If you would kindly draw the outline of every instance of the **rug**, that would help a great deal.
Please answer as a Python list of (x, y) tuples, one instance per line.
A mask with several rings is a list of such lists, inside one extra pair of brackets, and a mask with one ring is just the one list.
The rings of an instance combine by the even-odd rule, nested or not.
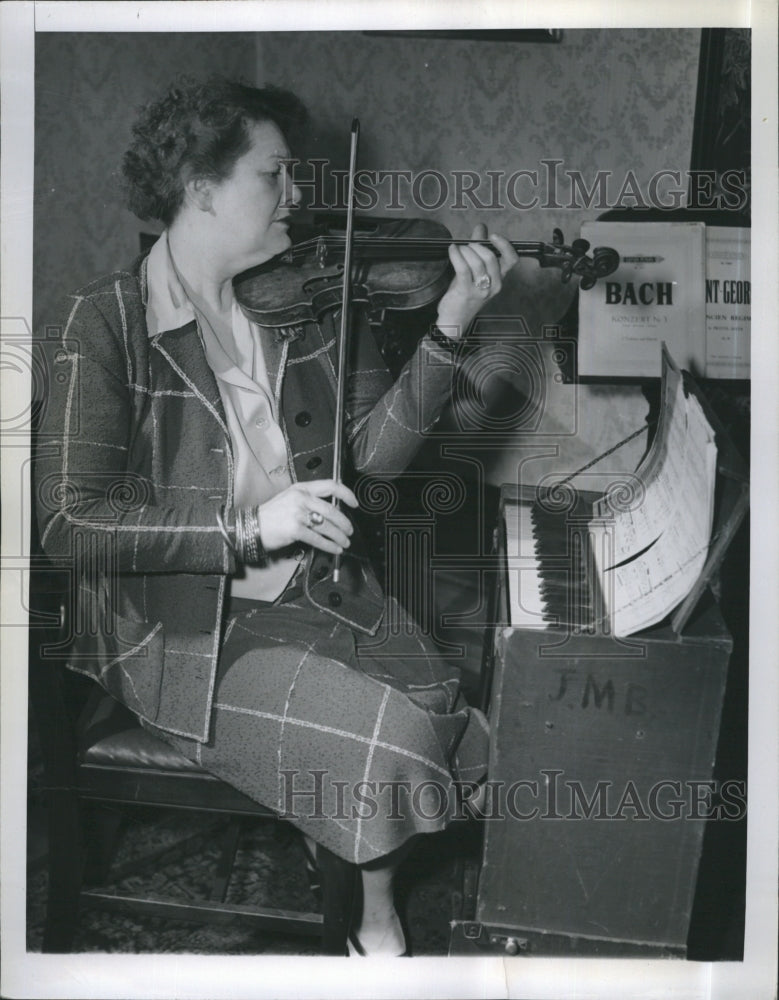
[[(203, 813), (134, 809), (124, 823), (111, 871), (117, 871), (140, 856), (168, 849), (146, 872), (115, 879), (110, 874), (103, 891), (165, 896), (186, 901), (204, 897), (208, 891), (225, 823)], [(130, 953), (189, 953), (213, 955), (320, 955), (318, 939), (292, 935), (271, 934), (238, 920), (227, 925), (212, 926), (142, 915), (113, 913), (85, 905), (80, 914), (73, 947), (73, 952)], [(458, 858), (479, 848), (474, 824), (458, 821), (444, 833), (422, 837), (397, 874), (397, 894), (408, 924), (414, 955), (447, 955), (453, 893), (458, 883)], [(245, 825), (228, 889), (227, 901), (316, 912), (318, 907), (309, 887), (299, 837), (289, 824), (249, 821)], [(42, 854), (28, 875), (27, 950), (41, 950), (48, 879)]]

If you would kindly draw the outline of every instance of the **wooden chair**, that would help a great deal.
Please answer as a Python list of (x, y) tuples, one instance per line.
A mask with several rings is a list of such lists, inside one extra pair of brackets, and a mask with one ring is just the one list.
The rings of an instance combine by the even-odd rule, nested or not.
[[(260, 930), (289, 934), (320, 936), (323, 953), (344, 956), (357, 868), (320, 847), (316, 859), (321, 888), (320, 912), (301, 912), (278, 908), (240, 905), (227, 901), (228, 885), (243, 824), (249, 819), (280, 824), (279, 816), (207, 773), (141, 728), (132, 714), (91, 681), (65, 669), (58, 641), (63, 626), (57, 594), (45, 592), (52, 579), (50, 572), (32, 573), (29, 688), (43, 765), (45, 794), (48, 808), (48, 898), (42, 949), (45, 953), (71, 951), (80, 907), (92, 905), (115, 910), (128, 910), (181, 920), (221, 924), (248, 919)], [(210, 898), (194, 901), (108, 892), (84, 883), (104, 880), (112, 861), (112, 848), (124, 809), (142, 806), (205, 812), (226, 819), (219, 861), (214, 872)], [(122, 869), (122, 878), (142, 863), (154, 864), (160, 852)], [(110, 803), (110, 811), (94, 809)]]

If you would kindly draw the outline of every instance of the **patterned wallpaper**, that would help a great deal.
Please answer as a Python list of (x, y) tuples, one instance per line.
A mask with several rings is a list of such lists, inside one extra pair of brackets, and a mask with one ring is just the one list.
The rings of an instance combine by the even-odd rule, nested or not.
[[(117, 203), (116, 173), (135, 108), (179, 73), (223, 72), (292, 87), (305, 100), (313, 116), (307, 146), (296, 151), (301, 158), (322, 157), (345, 167), (349, 124), (355, 114), (362, 120), (360, 166), (375, 170), (439, 171), (443, 181), (430, 177), (413, 192), (410, 183), (398, 181), (399, 199), (406, 211), (439, 219), (457, 236), (466, 236), (479, 220), (515, 239), (547, 240), (558, 225), (569, 241), (577, 236), (582, 221), (599, 215), (599, 207), (571, 207), (570, 171), (579, 172), (586, 187), (592, 187), (598, 170), (611, 170), (606, 199), (614, 201), (632, 170), (644, 195), (651, 175), (662, 169), (685, 171), (689, 165), (699, 37), (698, 30), (567, 30), (560, 45), (368, 36), (358, 32), (115, 34), (40, 33), (36, 40), (36, 98), (35, 225), (36, 321), (50, 321), (52, 299), (99, 272), (121, 264), (135, 252), (140, 224)], [(559, 318), (570, 295), (553, 275), (528, 262), (522, 267), (525, 306), (529, 285), (541, 319)], [(476, 172), (475, 196), (490, 207), (479, 212), (456, 187), (457, 172)], [(538, 183), (525, 176), (513, 184), (515, 200), (540, 202), (532, 209), (511, 207), (507, 181), (517, 170), (537, 171)], [(376, 185), (380, 215), (391, 196), (389, 180)], [(442, 192), (446, 197), (440, 209), (420, 209), (414, 200), (433, 205)], [(554, 168), (558, 178), (556, 193), (546, 182)], [(332, 201), (335, 193), (329, 185), (324, 197)], [(562, 160), (556, 169), (542, 161)]]
[[(398, 201), (407, 213), (438, 218), (456, 237), (468, 236), (476, 220), (514, 239), (548, 240), (557, 225), (572, 242), (584, 220), (594, 218), (614, 200), (630, 177), (643, 195), (657, 170), (686, 170), (689, 166), (700, 32), (696, 30), (605, 30), (566, 31), (561, 44), (524, 44), (508, 42), (367, 36), (358, 32), (293, 32), (258, 34), (38, 34), (36, 41), (36, 140), (34, 229), (36, 326), (59, 320), (53, 309), (60, 295), (103, 271), (125, 264), (137, 252), (139, 231), (150, 229), (121, 207), (117, 199), (116, 172), (136, 106), (157, 93), (178, 73), (222, 72), (290, 87), (308, 104), (313, 120), (305, 145), (294, 151), (300, 158), (321, 157), (342, 168), (347, 162), (349, 123), (356, 114), (362, 122), (360, 167), (386, 171), (438, 171), (415, 191), (429, 205), (444, 191), (441, 206), (431, 211), (419, 210), (411, 184), (398, 182)], [(560, 318), (571, 301), (574, 288), (561, 286), (558, 273), (525, 260), (493, 305), (493, 312), (522, 316), (533, 331)], [(593, 429), (584, 456), (612, 442), (604, 430), (638, 425), (645, 414), (641, 397), (582, 389), (579, 394), (580, 427)], [(592, 188), (598, 171), (610, 171), (604, 204), (587, 207), (571, 195), (570, 172), (578, 172), (585, 187)], [(539, 200), (534, 208), (516, 208), (509, 203), (507, 178), (521, 170), (537, 173), (537, 182), (525, 176), (514, 183), (515, 201)], [(456, 172), (488, 208), (476, 211), (461, 190), (457, 206)], [(393, 215), (385, 206), (391, 195), (387, 180), (375, 186), (378, 214)], [(556, 191), (545, 182), (551, 160), (559, 160)], [(500, 468), (496, 479), (511, 478), (510, 469)], [(494, 197), (486, 179), (496, 184)]]
[(139, 250), (139, 231), (151, 229), (121, 207), (117, 186), (117, 168), (128, 142), (135, 108), (160, 93), (177, 74), (187, 73), (198, 76), (214, 71), (253, 79), (255, 63), (255, 36), (246, 34), (203, 34), (41, 33), (36, 36), (36, 113), (34, 223), (34, 324), (58, 322), (56, 310), (60, 295), (69, 292), (102, 272), (127, 264)]
[[(594, 219), (618, 200), (626, 185), (648, 201), (650, 179), (660, 170), (689, 170), (700, 37), (699, 30), (596, 30), (564, 31), (560, 44), (527, 44), (499, 41), (369, 36), (356, 32), (289, 33), (257, 35), (257, 79), (294, 89), (310, 108), (314, 125), (308, 145), (296, 155), (331, 159), (339, 168), (347, 165), (349, 125), (355, 115), (361, 120), (360, 166), (373, 170), (440, 171), (449, 197), (434, 211), (420, 211), (410, 185), (398, 180), (399, 199), (409, 214), (437, 218), (457, 237), (468, 236), (477, 220), (515, 240), (549, 240), (556, 225), (569, 243), (579, 236), (582, 221)], [(559, 385), (549, 343), (534, 347), (545, 355), (544, 422), (531, 434), (519, 427), (492, 455), (480, 449), (474, 457), (492, 483), (539, 480), (550, 471), (578, 469), (646, 422), (648, 405), (639, 388)], [(515, 270), (489, 308), (493, 313), (522, 317), (533, 333), (563, 317), (574, 296), (574, 287), (561, 285), (558, 270), (543, 270), (528, 259)], [(597, 471), (609, 474), (636, 468), (646, 443), (642, 435), (597, 466)], [(477, 211), (462, 194), (457, 205), (456, 172), (473, 171), (483, 182), (475, 191), (482, 204), (497, 206)], [(603, 206), (578, 196), (568, 173), (578, 172), (587, 190), (594, 187), (598, 171), (609, 171)], [(515, 203), (539, 199), (532, 209), (511, 206), (507, 180), (518, 170), (537, 172), (538, 181), (525, 177), (513, 189)], [(538, 448), (538, 432), (545, 436), (548, 456), (519, 468), (524, 447)], [(431, 205), (438, 197), (437, 181), (418, 188), (421, 199)], [(386, 182), (375, 187), (382, 197), (375, 214), (390, 215)], [(494, 380), (496, 392), (513, 376), (498, 372)], [(496, 177), (497, 195), (494, 199), (485, 178)], [(557, 188), (544, 181), (556, 170)], [(667, 201), (667, 188), (659, 186), (658, 197)], [(626, 196), (616, 208), (634, 204)], [(542, 162), (560, 160), (556, 168)]]
[[(547, 240), (558, 225), (569, 242), (579, 235), (580, 225), (605, 209), (570, 206), (572, 186), (567, 171), (579, 171), (587, 188), (592, 188), (598, 170), (610, 170), (606, 201), (616, 201), (632, 170), (645, 200), (650, 179), (657, 171), (689, 169), (700, 34), (699, 30), (595, 30), (565, 31), (561, 44), (371, 36), (356, 32), (286, 33), (257, 35), (258, 80), (292, 87), (310, 107), (315, 127), (310, 145), (298, 155), (328, 157), (343, 168), (347, 160), (349, 124), (355, 115), (361, 119), (360, 166), (377, 170), (440, 171), (446, 180), (445, 190), (433, 178), (418, 188), (421, 200), (434, 205), (441, 187), (450, 194), (440, 209), (420, 212), (409, 183), (399, 182), (400, 196), (410, 214), (427, 214), (445, 224), (458, 237), (467, 236), (478, 220), (514, 239)], [(569, 295), (554, 277), (529, 264), (523, 270), (546, 319), (559, 318)], [(475, 194), (484, 205), (501, 204), (479, 212), (461, 195), (459, 208), (454, 171), (474, 171), (483, 179)], [(507, 181), (518, 169), (538, 172), (538, 184), (528, 177), (514, 183), (514, 200), (526, 204), (536, 196), (539, 204), (531, 209), (511, 207)], [(556, 193), (544, 180), (556, 169), (542, 163), (558, 159)], [(390, 199), (388, 181), (375, 187), (381, 198), (377, 214)], [(493, 199), (487, 171), (493, 171), (498, 196)]]

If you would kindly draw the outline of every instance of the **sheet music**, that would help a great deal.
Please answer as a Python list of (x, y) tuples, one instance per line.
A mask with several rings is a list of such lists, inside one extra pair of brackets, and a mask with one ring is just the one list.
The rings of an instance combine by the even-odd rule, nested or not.
[[(713, 519), (717, 453), (714, 434), (696, 397), (685, 395), (681, 375), (668, 358), (664, 370), (662, 414), (655, 444), (636, 474), (644, 489), (633, 508), (613, 512), (613, 520), (604, 518), (603, 537), (596, 553), (600, 581), (613, 632), (622, 637), (661, 621), (689, 592), (703, 568), (707, 557)], [(599, 504), (599, 515), (607, 512), (608, 502)]]
[(580, 297), (578, 335), (578, 370), (580, 375), (630, 377), (658, 376), (662, 374), (661, 346), (664, 342), (670, 346), (679, 363), (689, 370), (703, 373), (706, 358), (705, 275), (705, 224), (692, 222), (628, 222), (593, 221), (582, 224), (581, 236), (593, 246), (611, 246), (621, 255), (618, 269), (595, 287), (590, 295)]
[(745, 379), (750, 377), (751, 295), (750, 272), (750, 229), (738, 227), (717, 227), (706, 225), (706, 359), (705, 374), (707, 378)]
[[(606, 496), (596, 504), (588, 526), (603, 605), (614, 635), (627, 636), (662, 621), (689, 593), (703, 569), (708, 553), (713, 520), (717, 461), (715, 435), (696, 396), (686, 396), (682, 376), (664, 350), (661, 413), (653, 447), (634, 475), (640, 486), (632, 503), (624, 504), (622, 495)], [(561, 556), (555, 557), (556, 567), (541, 558), (536, 550), (530, 504), (506, 505), (506, 550), (511, 625), (523, 628), (549, 628), (550, 622), (544, 606), (543, 571), (561, 567)], [(561, 518), (561, 532), (567, 529)]]

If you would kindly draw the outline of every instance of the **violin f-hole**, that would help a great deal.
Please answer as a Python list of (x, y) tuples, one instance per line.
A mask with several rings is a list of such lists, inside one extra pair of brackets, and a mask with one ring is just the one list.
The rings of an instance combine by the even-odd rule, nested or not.
[(312, 275), (305, 279), (302, 284), (302, 289), (304, 293), (309, 294), (313, 297), (323, 288), (329, 290), (332, 288), (334, 282), (341, 282), (343, 274), (343, 264), (338, 264), (333, 268), (324, 270), (319, 274)]

